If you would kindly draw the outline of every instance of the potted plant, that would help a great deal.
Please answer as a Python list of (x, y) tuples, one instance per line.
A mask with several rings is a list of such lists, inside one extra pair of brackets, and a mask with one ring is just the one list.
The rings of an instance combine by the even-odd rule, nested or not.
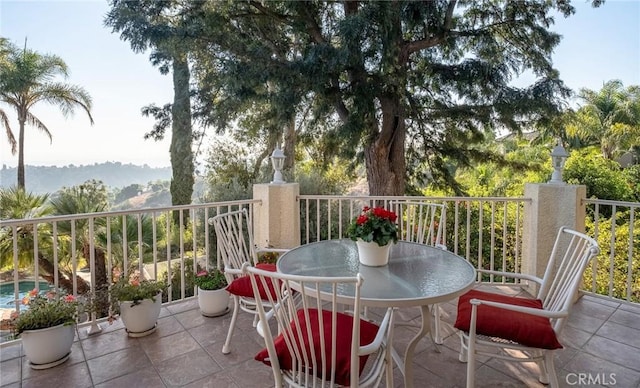
[(365, 265), (374, 266), (382, 266), (388, 263), (389, 254), (391, 243), (397, 242), (398, 238), (398, 228), (396, 223), (397, 215), (393, 212), (380, 207), (364, 207), (360, 215), (354, 217), (347, 229), (347, 234), (352, 240), (356, 241), (358, 248), (360, 262)]
[(109, 294), (111, 298), (111, 310), (110, 323), (115, 317), (119, 316), (122, 320), (127, 332), (130, 337), (140, 337), (145, 336), (154, 332), (156, 328), (156, 324), (160, 313), (162, 300), (162, 292), (168, 288), (164, 282), (155, 280), (148, 280), (141, 277), (140, 272), (136, 270), (127, 277), (123, 276), (118, 278), (109, 289)]
[(45, 369), (61, 364), (69, 358), (75, 334), (75, 327), (82, 304), (74, 297), (60, 290), (39, 291), (35, 288), (21, 301), (26, 308), (20, 312), (13, 312), (11, 318), (11, 324), (14, 334), (21, 338), (25, 356), (29, 361), (31, 368), (36, 369)]
[(229, 294), (225, 288), (228, 284), (224, 272), (216, 267), (211, 269), (199, 271), (194, 280), (198, 288), (198, 302), (202, 315), (209, 317), (213, 317), (226, 314), (229, 310), (228, 304), (229, 302)]

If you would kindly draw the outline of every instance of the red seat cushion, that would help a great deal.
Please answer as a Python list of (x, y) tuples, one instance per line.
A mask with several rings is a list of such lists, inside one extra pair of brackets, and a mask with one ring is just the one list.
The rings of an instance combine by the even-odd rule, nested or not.
[[(504, 338), (528, 346), (546, 349), (557, 349), (562, 347), (557, 338), (548, 318), (533, 315), (524, 313), (506, 310), (491, 306), (478, 305), (476, 332), (483, 335)], [(474, 298), (513, 305), (542, 309), (542, 301), (538, 299), (529, 299), (491, 293), (475, 290), (471, 290), (459, 298), (457, 317), (454, 327), (467, 333), (470, 327), (471, 307), (470, 300)]]
[[(335, 383), (346, 386), (350, 385), (350, 360), (353, 317), (349, 315), (337, 313), (336, 370)], [(293, 366), (292, 357), (288, 350), (283, 336), (281, 335), (273, 339), (281, 370), (292, 370)], [(318, 310), (309, 308), (309, 317), (313, 338), (316, 359), (319, 363), (321, 359), (320, 345), (321, 341), (319, 333)], [(361, 320), (360, 333), (360, 344), (369, 344), (374, 340), (379, 328), (376, 324), (367, 321)], [(325, 343), (328, 347), (326, 354), (331, 355), (331, 311), (322, 310), (324, 327), (323, 331)], [(311, 360), (311, 354), (307, 336), (306, 323), (303, 310), (298, 310), (297, 315), (302, 327), (301, 330), (307, 355)], [(255, 360), (271, 365), (266, 347), (255, 356)], [(369, 356), (364, 354), (359, 361), (359, 372), (361, 373)], [(326, 376), (330, 376), (331, 370), (331, 365), (325, 365)], [(315, 371), (317, 376), (322, 376), (322, 371)], [(294, 333), (298, 329), (293, 327)]]
[[(253, 298), (254, 296), (250, 278), (249, 276), (242, 276), (237, 278), (228, 285), (226, 289), (231, 294), (244, 297)], [(276, 271), (276, 264), (260, 263), (255, 267), (264, 270), (274, 272)], [(261, 280), (257, 282), (260, 295), (262, 299), (267, 299), (268, 297)], [(274, 295), (273, 285), (270, 278), (266, 280), (268, 291), (270, 295)]]

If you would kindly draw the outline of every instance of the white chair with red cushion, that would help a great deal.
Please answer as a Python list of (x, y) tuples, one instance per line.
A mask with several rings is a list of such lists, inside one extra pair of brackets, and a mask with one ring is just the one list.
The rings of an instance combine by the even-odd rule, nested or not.
[(554, 364), (554, 350), (563, 348), (558, 339), (570, 312), (579, 288), (584, 271), (589, 263), (600, 251), (597, 242), (590, 237), (566, 227), (561, 227), (557, 235), (543, 278), (528, 275), (485, 270), (478, 270), (478, 272), (520, 279), (536, 283), (540, 287), (535, 299), (491, 293), (473, 289), (459, 298), (457, 319), (454, 326), (459, 330), (461, 341), (460, 361), (467, 362), (467, 388), (474, 387), (475, 381), (475, 359), (477, 354), (517, 362), (526, 362), (535, 361), (540, 369), (539, 381), (554, 388), (559, 386)]
[[(398, 217), (397, 222), (398, 226), (399, 240), (423, 244), (446, 250), (445, 238), (446, 214), (446, 208), (443, 204), (439, 204), (427, 202), (403, 201), (391, 202), (391, 204)], [(433, 323), (434, 327), (430, 334), (434, 343), (439, 344), (443, 344), (443, 339), (441, 325), (441, 313), (439, 304), (435, 304), (430, 307), (434, 318)]]
[[(323, 387), (327, 386), (378, 387), (386, 374), (386, 386), (393, 387), (393, 363), (390, 348), (393, 326), (393, 309), (389, 308), (379, 324), (339, 311), (345, 303), (354, 304), (354, 311), (360, 311), (360, 288), (364, 279), (359, 275), (355, 277), (315, 277), (291, 275), (267, 271), (247, 265), (243, 269), (249, 275), (255, 294), (264, 289), (270, 289), (266, 299), (256, 299), (259, 318), (258, 331), (264, 338), (266, 346), (254, 358), (272, 367), (276, 387), (290, 386), (295, 387)], [(339, 295), (347, 289), (355, 297), (347, 299)]]
[[(276, 271), (276, 264), (257, 263), (259, 252), (273, 252), (282, 253), (288, 251), (284, 249), (257, 249), (254, 245), (251, 223), (247, 210), (243, 209), (217, 215), (208, 221), (214, 225), (218, 250), (224, 265), (224, 271), (228, 284), (226, 290), (231, 294), (234, 306), (231, 320), (226, 339), (222, 349), (223, 354), (230, 354), (230, 344), (239, 311), (244, 311), (254, 316), (254, 328), (257, 323), (257, 313), (255, 308), (256, 304), (252, 287), (249, 278), (242, 273), (242, 266), (246, 263), (270, 271)], [(260, 296), (266, 297), (265, 290), (261, 290)]]

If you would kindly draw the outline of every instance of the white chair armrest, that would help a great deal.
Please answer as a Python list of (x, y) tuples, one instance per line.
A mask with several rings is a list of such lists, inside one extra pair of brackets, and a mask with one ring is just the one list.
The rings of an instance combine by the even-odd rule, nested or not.
[(542, 284), (542, 279), (532, 275), (508, 272), (496, 271), (492, 270), (480, 269), (475, 269), (479, 273), (484, 273), (492, 275), (499, 276), (514, 278), (523, 279), (533, 281), (539, 284)]
[[(389, 329), (393, 324), (393, 320), (394, 308), (388, 308), (386, 313), (381, 323), (380, 323), (378, 331), (373, 341), (369, 344), (359, 347), (359, 355), (364, 355), (371, 354), (377, 351), (380, 347), (385, 339)], [(354, 319), (358, 317), (355, 315)]]
[(224, 272), (228, 274), (235, 275), (242, 275), (244, 270), (240, 269), (224, 268)]

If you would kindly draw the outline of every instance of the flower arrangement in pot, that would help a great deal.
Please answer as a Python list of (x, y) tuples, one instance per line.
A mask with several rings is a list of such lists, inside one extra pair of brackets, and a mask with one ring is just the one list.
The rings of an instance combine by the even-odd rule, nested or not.
[(361, 213), (357, 216), (353, 218), (347, 229), (347, 235), (357, 243), (360, 262), (365, 265), (374, 266), (386, 265), (388, 262), (390, 246), (398, 240), (398, 227), (396, 223), (397, 215), (393, 212), (380, 207), (364, 207)]
[(162, 300), (162, 294), (167, 288), (166, 284), (162, 281), (144, 279), (137, 269), (127, 277), (123, 276), (115, 276), (116, 280), (109, 288), (109, 294), (111, 298), (111, 310), (110, 323), (118, 316), (121, 318), (128, 334), (131, 337), (140, 337), (153, 333), (156, 328), (156, 324), (160, 313)]
[(22, 303), (26, 308), (19, 313), (14, 311), (11, 316), (11, 324), (14, 334), (21, 338), (25, 355), (33, 369), (46, 369), (60, 364), (66, 361), (69, 357), (75, 334), (75, 326), (79, 315), (83, 307), (81, 301), (61, 290), (40, 291), (35, 289), (23, 298)]
[(229, 310), (228, 304), (229, 302), (229, 293), (225, 290), (228, 284), (224, 272), (215, 267), (211, 269), (199, 271), (195, 276), (194, 281), (198, 288), (198, 303), (202, 315), (209, 317), (213, 317), (226, 314)]

